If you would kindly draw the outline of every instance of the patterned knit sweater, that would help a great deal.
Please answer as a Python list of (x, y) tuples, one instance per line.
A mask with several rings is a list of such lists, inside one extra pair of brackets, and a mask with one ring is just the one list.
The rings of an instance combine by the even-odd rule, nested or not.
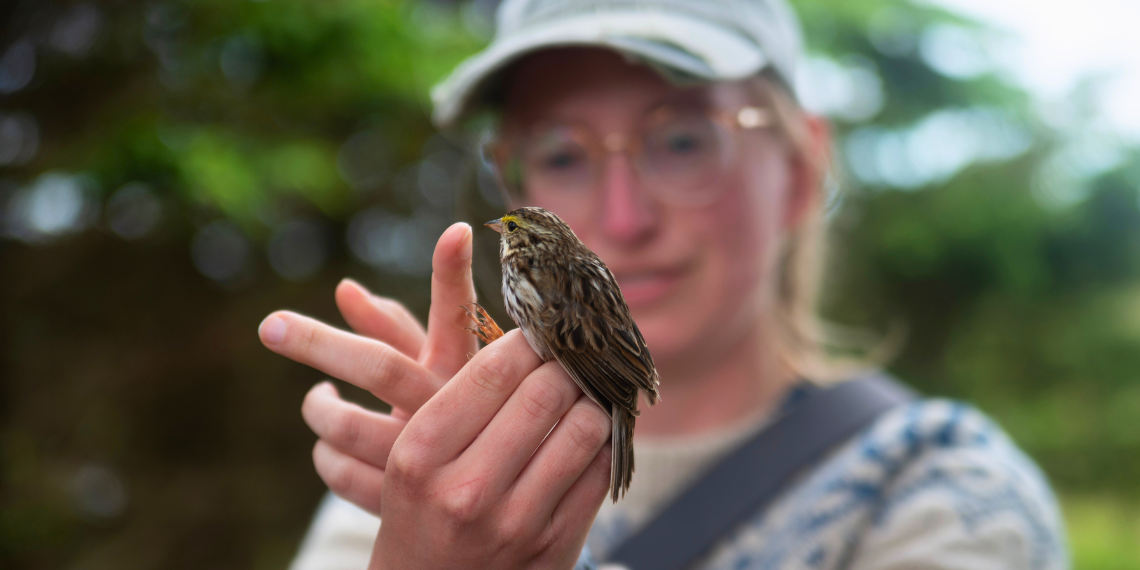
[[(756, 514), (727, 537), (696, 567), (705, 570), (792, 569), (912, 570), (1068, 569), (1063, 527), (1055, 499), (1040, 471), (994, 423), (970, 406), (945, 400), (923, 400), (890, 411), (799, 477), (764, 511)], [(635, 478), (627, 497), (615, 505), (606, 502), (594, 524), (577, 570), (621, 568), (604, 562), (606, 553), (641, 526), (714, 463), (766, 424), (759, 417), (716, 433), (683, 439), (637, 441)], [(291, 570), (365, 568), (380, 521), (332, 495), (322, 505)]]

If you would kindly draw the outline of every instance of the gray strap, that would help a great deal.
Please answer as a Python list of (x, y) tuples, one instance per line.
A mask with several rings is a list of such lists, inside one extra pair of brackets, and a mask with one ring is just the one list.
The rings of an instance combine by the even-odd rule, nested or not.
[(697, 560), (745, 519), (761, 510), (799, 472), (812, 464), (834, 446), (848, 440), (884, 412), (915, 397), (911, 390), (882, 374), (848, 381), (808, 393), (783, 416), (731, 454), (668, 507), (637, 534), (620, 544), (608, 559), (634, 570), (680, 570)]

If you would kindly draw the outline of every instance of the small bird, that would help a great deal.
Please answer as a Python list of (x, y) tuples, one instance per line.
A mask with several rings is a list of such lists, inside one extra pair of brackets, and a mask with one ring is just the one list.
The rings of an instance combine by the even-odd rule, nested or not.
[[(632, 437), (638, 410), (638, 391), (644, 391), (651, 406), (659, 400), (659, 377), (643, 337), (633, 320), (614, 276), (596, 254), (586, 247), (560, 218), (545, 209), (525, 206), (485, 224), (501, 234), (500, 250), (503, 278), (502, 290), (507, 311), (522, 331), (529, 344), (544, 361), (556, 359), (586, 395), (610, 414), (612, 419), (611, 499), (615, 502), (628, 491), (634, 467)], [(480, 307), (470, 314), (480, 329), (494, 331), (497, 327)]]

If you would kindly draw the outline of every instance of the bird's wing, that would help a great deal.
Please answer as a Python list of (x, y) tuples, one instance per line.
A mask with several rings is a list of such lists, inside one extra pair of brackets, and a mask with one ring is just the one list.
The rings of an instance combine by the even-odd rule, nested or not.
[(576, 264), (569, 283), (561, 284), (566, 290), (556, 297), (565, 300), (566, 305), (543, 307), (549, 313), (544, 315), (543, 322), (556, 324), (542, 332), (553, 355), (589, 396), (605, 408), (603, 401), (615, 403), (636, 414), (638, 390), (645, 390), (653, 403), (657, 398), (657, 374), (643, 338), (632, 319), (611, 273), (600, 263)]

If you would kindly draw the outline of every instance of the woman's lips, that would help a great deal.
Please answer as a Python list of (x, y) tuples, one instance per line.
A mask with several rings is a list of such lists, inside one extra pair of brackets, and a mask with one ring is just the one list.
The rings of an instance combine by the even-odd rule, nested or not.
[(615, 274), (623, 295), (628, 305), (632, 307), (650, 305), (669, 295), (683, 276), (684, 272), (679, 270), (668, 270), (666, 271), (645, 271)]

